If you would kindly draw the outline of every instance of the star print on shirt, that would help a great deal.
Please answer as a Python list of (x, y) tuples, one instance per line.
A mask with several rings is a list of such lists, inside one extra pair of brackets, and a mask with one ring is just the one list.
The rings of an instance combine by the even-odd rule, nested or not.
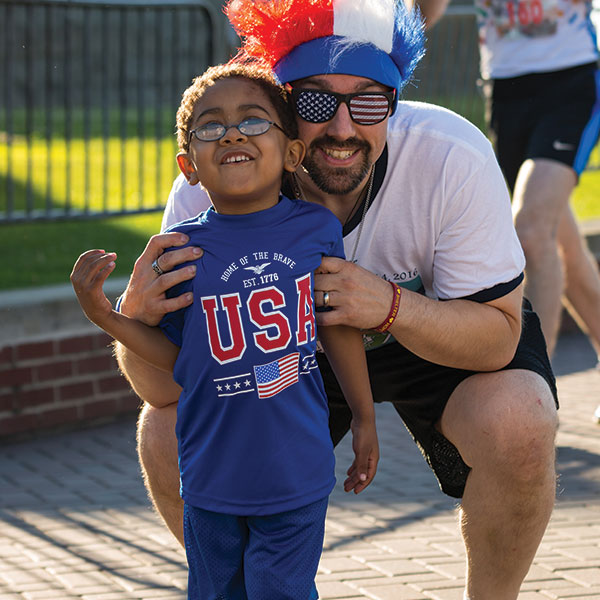
[(251, 373), (243, 373), (239, 375), (214, 379), (215, 389), (218, 397), (223, 397), (254, 392), (256, 388), (252, 387)]
[(310, 355), (302, 358), (302, 366), (300, 371), (300, 375), (309, 374), (310, 371), (318, 367), (317, 359), (314, 353)]

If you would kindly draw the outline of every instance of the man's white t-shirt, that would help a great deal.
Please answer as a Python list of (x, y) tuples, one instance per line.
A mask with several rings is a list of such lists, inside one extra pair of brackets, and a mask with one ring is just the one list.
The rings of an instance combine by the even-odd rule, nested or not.
[(596, 38), (594, 27), (590, 18), (591, 2), (584, 0), (476, 0), (476, 6), (480, 41), (481, 75), (485, 79), (509, 78), (531, 73), (555, 71), (594, 62), (597, 58)]
[[(483, 303), (503, 296), (517, 286), (525, 265), (524, 256), (513, 225), (509, 195), (490, 143), (476, 127), (451, 111), (424, 103), (400, 102), (396, 112), (389, 122), (387, 145), (387, 167), (383, 181), (366, 214), (362, 228), (356, 227), (343, 238), (347, 258), (353, 255), (357, 237), (356, 262), (363, 267), (398, 284), (436, 299), (469, 298)], [(209, 198), (200, 186), (190, 186), (181, 175), (175, 182), (164, 213), (163, 228), (195, 215), (209, 207)]]

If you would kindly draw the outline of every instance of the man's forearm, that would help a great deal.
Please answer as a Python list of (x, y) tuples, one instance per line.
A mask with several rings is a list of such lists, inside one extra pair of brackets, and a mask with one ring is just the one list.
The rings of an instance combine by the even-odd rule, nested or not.
[[(491, 371), (501, 369), (513, 358), (521, 333), (521, 313), (522, 285), (500, 298), (483, 304), (467, 300), (435, 300), (403, 288), (396, 319), (388, 331), (405, 347), (426, 360), (445, 366), (476, 371)], [(331, 311), (318, 312), (316, 316), (319, 327), (342, 324), (364, 330), (371, 330), (381, 325), (390, 315), (394, 292), (388, 281), (355, 264), (331, 257), (324, 257), (321, 267), (322, 272), (315, 274), (315, 298), (318, 306), (323, 306), (324, 291), (329, 292)]]
[(174, 381), (171, 374), (154, 367), (126, 348), (119, 343), (115, 341), (115, 353), (120, 369), (130, 383), (134, 391), (142, 400), (155, 407), (161, 407), (176, 402), (182, 389)]
[(501, 369), (513, 358), (521, 331), (520, 311), (521, 289), (518, 288), (503, 298), (489, 304), (482, 304), (466, 300), (436, 301), (409, 291), (403, 291), (398, 317), (389, 331), (403, 345), (412, 352), (431, 362), (455, 368), (479, 371), (491, 371)]

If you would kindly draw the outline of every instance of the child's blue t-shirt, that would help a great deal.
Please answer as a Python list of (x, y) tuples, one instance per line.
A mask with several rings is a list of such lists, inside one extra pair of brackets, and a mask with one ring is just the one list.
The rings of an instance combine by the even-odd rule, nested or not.
[(303, 506), (329, 495), (335, 483), (333, 446), (329, 434), (327, 400), (315, 358), (316, 328), (313, 295), (313, 274), (324, 256), (344, 257), (341, 224), (330, 211), (316, 204), (282, 197), (273, 208), (245, 215), (222, 215), (211, 209), (168, 230), (185, 232), (190, 238), (189, 244), (201, 247), (205, 252), (197, 262), (196, 278), (173, 288), (173, 296), (193, 289), (194, 301), (190, 307), (166, 315), (160, 324), (170, 340), (181, 347), (173, 376), (183, 390), (179, 399), (177, 425), (182, 498), (189, 504), (210, 511), (240, 515), (275, 514)]

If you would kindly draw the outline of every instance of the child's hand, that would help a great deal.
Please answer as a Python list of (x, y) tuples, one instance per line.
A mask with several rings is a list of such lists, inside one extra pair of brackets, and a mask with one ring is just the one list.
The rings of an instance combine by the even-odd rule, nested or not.
[(80, 256), (75, 264), (71, 274), (70, 279), (79, 302), (85, 314), (92, 322), (99, 324), (112, 313), (112, 306), (102, 289), (103, 283), (114, 269), (116, 253), (107, 253), (103, 250), (96, 249), (87, 251)]
[(353, 419), (351, 427), (353, 438), (352, 442), (355, 458), (347, 473), (348, 477), (344, 483), (344, 489), (347, 493), (353, 490), (356, 495), (364, 490), (371, 482), (375, 475), (379, 458), (379, 448), (374, 420), (364, 424), (356, 423)]

